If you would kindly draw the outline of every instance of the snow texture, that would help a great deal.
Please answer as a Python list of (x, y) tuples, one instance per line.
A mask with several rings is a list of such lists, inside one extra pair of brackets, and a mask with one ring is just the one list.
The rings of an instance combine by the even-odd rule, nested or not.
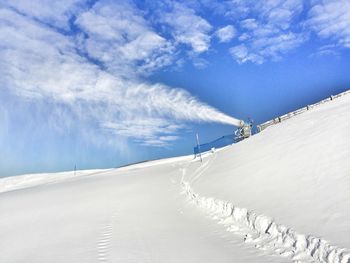
[(188, 182), (183, 181), (183, 188), (188, 196), (195, 204), (204, 209), (222, 224), (226, 226), (228, 231), (233, 232), (239, 235), (244, 235), (245, 242), (254, 244), (256, 248), (278, 255), (292, 259), (295, 262), (316, 262), (329, 263), (333, 262), (346, 263), (350, 262), (350, 250), (336, 247), (331, 245), (325, 240), (309, 235), (304, 235), (296, 232), (292, 229), (277, 223), (271, 218), (264, 215), (259, 215), (245, 208), (236, 207), (232, 203), (212, 198), (201, 197), (192, 190)]

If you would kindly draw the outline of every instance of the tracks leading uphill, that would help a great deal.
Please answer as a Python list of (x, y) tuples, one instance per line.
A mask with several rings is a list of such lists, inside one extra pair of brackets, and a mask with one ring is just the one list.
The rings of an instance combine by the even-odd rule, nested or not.
[(97, 258), (99, 262), (108, 262), (109, 258), (109, 251), (111, 244), (113, 232), (113, 228), (115, 223), (115, 221), (117, 214), (118, 213), (114, 212), (111, 217), (109, 221), (106, 224), (101, 227), (101, 230), (99, 238), (97, 242)]
[[(244, 208), (237, 207), (233, 203), (209, 197), (205, 197), (201, 196), (193, 190), (189, 182), (185, 180), (186, 176), (186, 169), (183, 169), (182, 180), (182, 188), (186, 194), (193, 203), (215, 219), (219, 223), (225, 226), (227, 230), (241, 236), (245, 243), (253, 244), (256, 248), (272, 254), (284, 257), (289, 258), (296, 263), (318, 262), (323, 263), (350, 263), (350, 250), (334, 246), (330, 244), (325, 240), (314, 236), (301, 234), (288, 227), (278, 223), (273, 219), (267, 216), (258, 214), (251, 210)], [(191, 175), (189, 175), (189, 181), (193, 182), (208, 168), (209, 161), (199, 168)]]

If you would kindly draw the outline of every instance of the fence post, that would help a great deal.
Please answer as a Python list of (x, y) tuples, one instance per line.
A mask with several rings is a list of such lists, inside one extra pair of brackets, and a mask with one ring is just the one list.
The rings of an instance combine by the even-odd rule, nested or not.
[(198, 133), (196, 133), (196, 138), (198, 151), (199, 153), (200, 161), (202, 162), (201, 152), (200, 148), (199, 139)]

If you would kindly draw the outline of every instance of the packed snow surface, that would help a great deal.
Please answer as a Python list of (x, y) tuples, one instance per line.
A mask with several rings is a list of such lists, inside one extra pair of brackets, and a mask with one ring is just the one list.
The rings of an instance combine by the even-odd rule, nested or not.
[(236, 262), (325, 262), (350, 263), (350, 158), (350, 96), (344, 96), (265, 130), (247, 140), (203, 156), (203, 162), (188, 156), (138, 164), (117, 169), (60, 173), (55, 174), (27, 175), (0, 179), (0, 262), (124, 262)]

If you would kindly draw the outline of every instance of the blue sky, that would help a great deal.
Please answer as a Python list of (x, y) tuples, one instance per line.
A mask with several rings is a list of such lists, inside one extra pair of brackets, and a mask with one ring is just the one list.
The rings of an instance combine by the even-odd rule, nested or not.
[(231, 132), (236, 119), (252, 118), (259, 123), (347, 89), (350, 85), (350, 3), (346, 0), (291, 0), (249, 1), (237, 0), (143, 1), (25, 0), (0, 1), (0, 177), (22, 173), (71, 170), (75, 164), (79, 169), (113, 167), (137, 161), (191, 153), (195, 140), (194, 134), (198, 132), (202, 141), (208, 141)]

